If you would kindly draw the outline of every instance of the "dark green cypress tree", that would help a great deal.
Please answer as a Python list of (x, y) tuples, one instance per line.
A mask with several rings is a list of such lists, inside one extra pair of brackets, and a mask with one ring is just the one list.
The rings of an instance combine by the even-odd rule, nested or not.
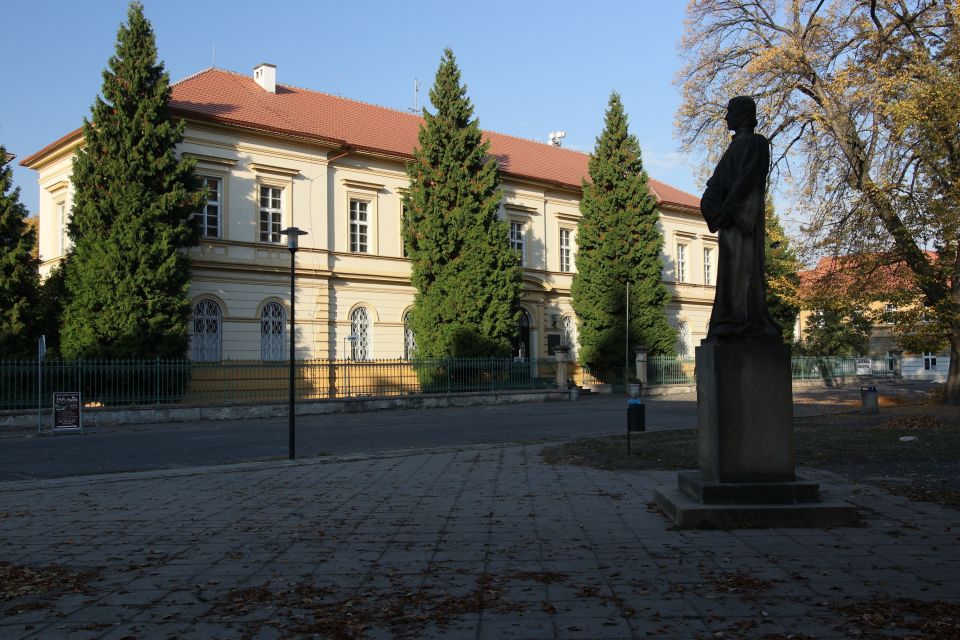
[(518, 258), (509, 246), (507, 224), (497, 217), (501, 201), (497, 161), (488, 155), (489, 143), (484, 141), (452, 51), (446, 48), (429, 95), (436, 113), (424, 112), (413, 161), (406, 167), (411, 186), (404, 199), (403, 230), (407, 253), (412, 263), (412, 283), (417, 290), (410, 320), (420, 357), (506, 355), (510, 349), (510, 340), (517, 329), (519, 301), (522, 285)]
[(766, 299), (770, 315), (780, 324), (785, 343), (790, 344), (794, 341), (794, 325), (800, 309), (797, 297), (797, 291), (800, 281), (798, 272), (800, 264), (776, 213), (771, 199), (767, 199), (765, 210), (766, 243), (765, 256)]
[(60, 344), (64, 357), (182, 357), (188, 345), (187, 325), (190, 313), (188, 296), (189, 263), (185, 248), (196, 243), (196, 231), (188, 218), (200, 205), (202, 194), (197, 193), (192, 161), (175, 157), (175, 147), (183, 138), (184, 122), (172, 119), (167, 108), (170, 94), (169, 78), (157, 56), (155, 37), (141, 5), (135, 1), (129, 8), (126, 22), (119, 29), (115, 52), (103, 74), (102, 97), (98, 95), (92, 108), (92, 121), (84, 121), (85, 143), (78, 152), (73, 165), (74, 203), (69, 233), (74, 243), (66, 273), (68, 296)]
[(8, 163), (13, 159), (7, 153), (4, 147), (0, 144), (0, 358), (29, 357), (36, 353), (36, 347), (33, 341), (37, 334), (37, 317), (39, 293), (38, 266), (39, 262), (34, 253), (37, 241), (34, 229), (26, 224), (27, 209), (19, 200), (19, 188), (12, 188), (12, 171)]
[(580, 361), (601, 372), (622, 366), (625, 359), (626, 333), (626, 281), (630, 280), (630, 345), (644, 344), (654, 354), (675, 353), (676, 333), (665, 317), (664, 308), (670, 296), (661, 278), (663, 238), (656, 226), (659, 217), (654, 196), (649, 192), (647, 176), (643, 169), (639, 142), (628, 130), (628, 121), (619, 95), (614, 91), (610, 98), (605, 118), (605, 127), (598, 139), (589, 163), (589, 182), (584, 180), (577, 237), (576, 271), (572, 286), (572, 304), (579, 320)]

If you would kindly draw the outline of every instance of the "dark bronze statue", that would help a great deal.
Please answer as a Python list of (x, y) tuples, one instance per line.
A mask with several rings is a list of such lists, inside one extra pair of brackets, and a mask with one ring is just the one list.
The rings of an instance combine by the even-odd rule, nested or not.
[(732, 140), (708, 182), (701, 201), (702, 214), (712, 232), (719, 232), (719, 254), (716, 292), (706, 342), (782, 342), (781, 329), (770, 316), (767, 308), (764, 269), (765, 235), (765, 192), (770, 160), (769, 141), (753, 131), (757, 124), (755, 103), (751, 97), (739, 96), (729, 100), (726, 121), (729, 128), (734, 131)]

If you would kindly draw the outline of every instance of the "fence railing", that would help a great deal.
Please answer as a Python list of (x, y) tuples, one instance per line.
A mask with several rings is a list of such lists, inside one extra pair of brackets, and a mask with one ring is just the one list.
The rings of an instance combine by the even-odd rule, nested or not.
[[(201, 362), (157, 359), (141, 360), (41, 361), (22, 361), (0, 360), (0, 410), (49, 409), (54, 391), (80, 391), (85, 406), (111, 406), (283, 402), (288, 399), (289, 363), (253, 361)], [(539, 360), (519, 359), (341, 360), (307, 360), (295, 362), (296, 396), (301, 400), (507, 390), (532, 390), (556, 387), (556, 360), (549, 358)], [(857, 357), (793, 357), (792, 379), (834, 379), (857, 376)], [(695, 384), (695, 361), (691, 358), (649, 356), (646, 382), (651, 385)], [(619, 392), (636, 373), (634, 368), (595, 372), (585, 366), (569, 363), (568, 378), (581, 386), (609, 384)], [(896, 376), (900, 370), (895, 358), (870, 358), (872, 376)]]
[[(88, 407), (149, 405), (284, 402), (289, 396), (289, 362), (236, 361), (210, 362), (156, 359), (138, 360), (42, 361), (38, 367), (37, 361), (0, 361), (0, 410), (49, 409), (54, 391), (80, 391), (83, 404)], [(356, 360), (305, 360), (294, 363), (296, 395), (300, 400), (507, 390), (531, 390), (556, 387), (556, 363), (553, 359), (535, 360), (502, 359)]]

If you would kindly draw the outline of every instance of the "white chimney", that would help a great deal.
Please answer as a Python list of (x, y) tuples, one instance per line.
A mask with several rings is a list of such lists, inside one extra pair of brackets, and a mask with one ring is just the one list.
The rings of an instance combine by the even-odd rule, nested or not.
[(268, 63), (262, 63), (254, 67), (254, 79), (264, 90), (272, 93), (276, 93), (276, 66)]
[(567, 134), (563, 131), (558, 131), (554, 132), (550, 132), (548, 135), (548, 144), (558, 147), (562, 145), (561, 141)]

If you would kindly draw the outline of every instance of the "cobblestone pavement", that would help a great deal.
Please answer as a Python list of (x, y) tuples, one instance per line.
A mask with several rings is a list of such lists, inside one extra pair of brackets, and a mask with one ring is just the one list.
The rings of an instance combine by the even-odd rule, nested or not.
[(862, 511), (863, 528), (708, 531), (674, 531), (652, 505), (653, 487), (675, 481), (668, 472), (613, 472), (542, 464), (539, 445), (501, 445), (384, 455), (0, 484), (0, 638), (284, 638), (288, 637), (375, 638), (841, 638), (862, 633), (864, 622), (906, 611), (900, 628), (915, 627), (915, 637), (943, 637), (944, 611), (955, 611), (960, 589), (960, 512), (911, 501), (836, 476), (804, 469), (832, 495), (852, 502)]

